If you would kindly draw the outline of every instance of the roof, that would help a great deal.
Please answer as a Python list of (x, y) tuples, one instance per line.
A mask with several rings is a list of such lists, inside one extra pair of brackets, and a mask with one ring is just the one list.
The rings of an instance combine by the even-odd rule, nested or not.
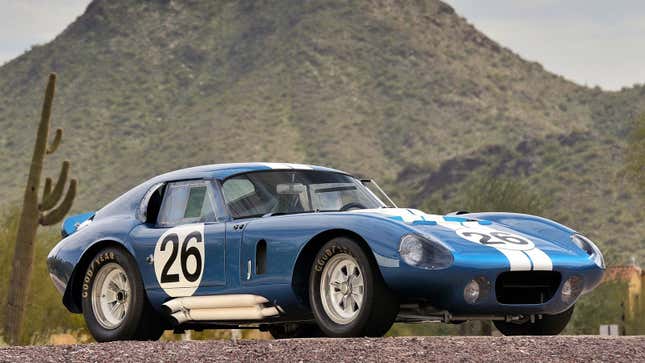
[(256, 162), (251, 163), (241, 163), (205, 165), (182, 169), (166, 173), (153, 178), (133, 188), (96, 212), (95, 218), (101, 218), (102, 215), (113, 215), (121, 213), (130, 213), (137, 209), (143, 196), (150, 188), (153, 184), (177, 180), (200, 179), (217, 179), (222, 180), (228, 177), (239, 174), (248, 172), (268, 170), (308, 170), (332, 172), (347, 174), (345, 172), (329, 168), (319, 166), (299, 164)]
[(251, 162), (247, 163), (239, 163), (217, 164), (205, 165), (192, 167), (169, 172), (154, 178), (157, 181), (173, 180), (202, 178), (223, 179), (235, 175), (248, 172), (268, 170), (308, 170), (334, 172), (345, 174), (349, 174), (335, 169), (314, 165), (283, 163), (261, 162)]

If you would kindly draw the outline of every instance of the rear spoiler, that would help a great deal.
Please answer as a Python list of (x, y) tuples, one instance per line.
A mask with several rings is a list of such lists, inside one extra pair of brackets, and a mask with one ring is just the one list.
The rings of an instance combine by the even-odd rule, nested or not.
[(62, 238), (65, 238), (73, 233), (89, 224), (92, 220), (94, 218), (95, 212), (90, 212), (71, 216), (65, 219), (62, 226), (61, 234)]

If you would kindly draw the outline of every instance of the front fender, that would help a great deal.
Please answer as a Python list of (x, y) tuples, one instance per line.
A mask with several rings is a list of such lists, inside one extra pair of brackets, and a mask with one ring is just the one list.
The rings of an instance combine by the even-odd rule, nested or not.
[(244, 235), (239, 256), (243, 271), (248, 260), (254, 266), (256, 247), (259, 240), (265, 241), (268, 247), (267, 252), (268, 265), (265, 273), (258, 275), (254, 271), (247, 277), (246, 273), (241, 274), (241, 287), (263, 287), (272, 284), (292, 287), (292, 293), (301, 306), (307, 304), (306, 293), (299, 285), (306, 286), (312, 261), (319, 248), (328, 240), (339, 235), (348, 235), (357, 237), (367, 245), (369, 254), (373, 255), (383, 277), (387, 280), (388, 268), (398, 267), (398, 244), (402, 235), (410, 232), (409, 228), (396, 221), (372, 215), (354, 215), (346, 213), (318, 213), (268, 217), (249, 221), (244, 229)]

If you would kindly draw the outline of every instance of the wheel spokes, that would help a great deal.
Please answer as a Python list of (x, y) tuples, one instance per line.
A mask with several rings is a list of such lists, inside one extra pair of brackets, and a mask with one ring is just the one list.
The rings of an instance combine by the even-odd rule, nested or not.
[(100, 268), (94, 279), (91, 298), (92, 310), (97, 321), (100, 325), (107, 329), (113, 329), (119, 326), (127, 316), (130, 298), (130, 287), (128, 277), (123, 267), (115, 263), (109, 263)]
[(322, 272), (320, 284), (320, 292), (324, 310), (333, 321), (342, 324), (346, 324), (354, 320), (360, 311), (363, 303), (364, 287), (364, 283), (361, 270), (359, 265), (353, 256), (345, 253), (341, 253), (331, 257), (328, 261)]
[(118, 285), (114, 280), (110, 280), (108, 283), (107, 288), (112, 291), (112, 292), (117, 293), (121, 290), (120, 286), (118, 286)]
[(350, 312), (352, 311), (349, 311), (350, 303), (349, 299), (350, 300), (351, 299), (348, 295), (344, 295), (342, 298), (342, 307), (341, 305), (342, 310), (346, 312)]
[(120, 305), (118, 302), (115, 302), (110, 308), (110, 313), (115, 316), (118, 309), (119, 309)]
[(357, 311), (361, 308), (362, 302), (362, 296), (359, 297), (361, 298), (355, 297), (353, 294), (352, 296), (352, 300), (355, 306), (355, 309), (353, 310)]

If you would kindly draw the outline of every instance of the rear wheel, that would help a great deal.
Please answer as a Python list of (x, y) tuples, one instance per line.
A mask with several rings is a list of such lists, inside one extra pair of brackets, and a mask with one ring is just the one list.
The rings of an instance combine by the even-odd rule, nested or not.
[(392, 325), (398, 313), (398, 302), (396, 298), (389, 290), (383, 281), (378, 269), (356, 241), (345, 237), (339, 237), (331, 240), (320, 249), (316, 257), (310, 274), (309, 289), (310, 304), (317, 323), (321, 331), (327, 336), (336, 337), (380, 336), (385, 334)]
[(82, 283), (82, 305), (84, 317), (89, 330), (95, 339), (100, 342), (119, 340), (157, 340), (163, 332), (163, 322), (150, 305), (146, 298), (144, 288), (134, 260), (129, 254), (118, 248), (110, 247), (100, 251), (95, 255), (87, 269)]
[(519, 323), (500, 321), (494, 321), (495, 327), (503, 334), (507, 336), (518, 335), (558, 335), (566, 326), (570, 320), (574, 309), (574, 305), (567, 310), (558, 314), (550, 315), (543, 315), (542, 319), (538, 319), (533, 322), (528, 321), (523, 323)]

